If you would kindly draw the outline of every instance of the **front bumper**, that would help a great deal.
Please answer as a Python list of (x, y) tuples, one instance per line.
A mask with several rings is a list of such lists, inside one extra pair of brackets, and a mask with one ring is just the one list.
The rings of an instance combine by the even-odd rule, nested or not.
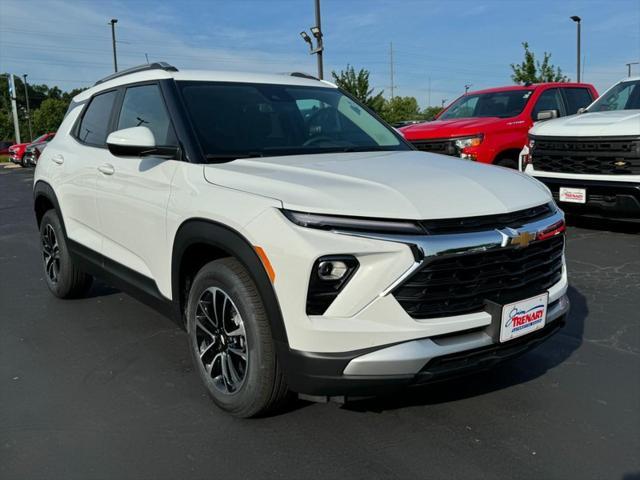
[[(535, 176), (536, 179), (542, 182), (550, 189), (555, 200), (566, 213), (612, 219), (640, 221), (640, 183), (598, 180), (570, 179)], [(559, 202), (559, 187), (585, 188), (587, 192), (587, 200), (585, 204)]]
[(489, 368), (505, 360), (516, 357), (533, 348), (556, 333), (564, 326), (569, 307), (569, 301), (566, 294), (549, 305), (546, 327), (535, 332), (502, 344), (494, 342), (488, 327), (471, 331), (409, 341), (388, 346), (343, 353), (314, 353), (295, 351), (288, 351), (288, 380), (290, 388), (298, 393), (321, 396), (363, 396), (376, 395), (396, 388), (433, 382)]

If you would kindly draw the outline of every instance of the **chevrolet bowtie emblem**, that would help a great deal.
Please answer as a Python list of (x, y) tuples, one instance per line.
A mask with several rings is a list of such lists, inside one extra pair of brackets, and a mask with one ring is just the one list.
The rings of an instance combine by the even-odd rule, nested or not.
[(618, 160), (619, 161), (615, 161), (614, 164), (617, 167), (623, 167), (627, 165), (627, 163), (626, 161)]
[(511, 228), (507, 228), (502, 230), (498, 230), (502, 237), (501, 247), (514, 246), (520, 248), (527, 247), (531, 242), (535, 241), (537, 237), (537, 233), (535, 232), (524, 231), (520, 232)]

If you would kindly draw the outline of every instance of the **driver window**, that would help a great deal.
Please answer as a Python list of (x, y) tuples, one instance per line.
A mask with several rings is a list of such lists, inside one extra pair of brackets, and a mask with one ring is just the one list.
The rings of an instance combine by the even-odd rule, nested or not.
[(539, 112), (549, 110), (555, 110), (558, 112), (558, 116), (562, 115), (561, 100), (558, 89), (553, 88), (545, 91), (540, 95), (532, 112), (532, 118), (535, 122), (537, 120), (537, 116)]
[(166, 146), (173, 146), (177, 144), (176, 138), (158, 86), (154, 84), (130, 87), (126, 90), (117, 126), (117, 130), (139, 126), (146, 126), (153, 132), (157, 145)]

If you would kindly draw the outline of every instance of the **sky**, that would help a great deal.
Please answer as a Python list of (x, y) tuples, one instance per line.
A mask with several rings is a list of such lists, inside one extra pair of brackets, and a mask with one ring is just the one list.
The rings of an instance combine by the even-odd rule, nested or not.
[[(452, 100), (464, 92), (464, 84), (471, 84), (471, 90), (511, 84), (509, 64), (523, 61), (522, 42), (526, 40), (540, 59), (544, 51), (552, 53), (552, 61), (574, 80), (576, 76), (576, 25), (568, 17), (578, 14), (582, 19), (583, 81), (593, 83), (600, 92), (627, 75), (626, 63), (640, 60), (640, 0), (321, 0), (325, 77), (350, 65), (370, 70), (372, 87), (390, 97), (390, 46), (393, 42), (394, 95), (415, 96), (422, 107)], [(273, 72), (303, 71), (316, 75), (316, 56), (311, 56), (299, 33), (315, 24), (313, 0), (65, 0), (0, 0), (0, 72), (27, 74), (30, 82), (57, 85), (64, 90), (88, 86), (113, 71), (110, 18), (117, 18), (116, 32), (119, 70), (144, 63), (164, 60), (180, 68)], [(640, 65), (633, 65), (633, 72), (640, 76)]]

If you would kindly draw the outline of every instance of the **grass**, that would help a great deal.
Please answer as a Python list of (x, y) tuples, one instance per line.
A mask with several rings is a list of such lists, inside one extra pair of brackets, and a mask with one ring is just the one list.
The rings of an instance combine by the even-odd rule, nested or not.
[(9, 162), (9, 156), (7, 155), (0, 155), (0, 163)]

